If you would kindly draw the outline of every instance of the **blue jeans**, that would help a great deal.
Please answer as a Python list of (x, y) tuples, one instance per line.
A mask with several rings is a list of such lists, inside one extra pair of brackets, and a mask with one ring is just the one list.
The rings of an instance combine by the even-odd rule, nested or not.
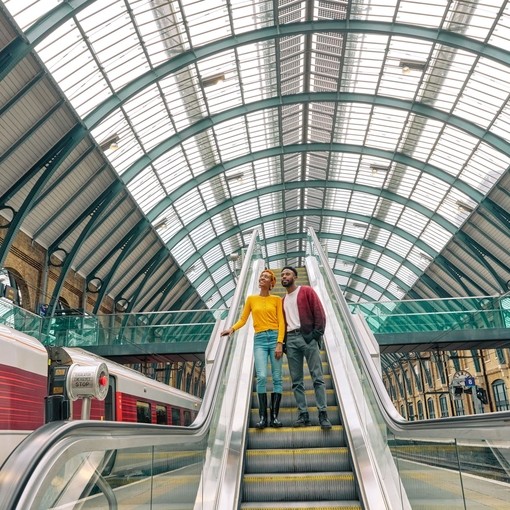
[(300, 414), (308, 411), (304, 382), (304, 359), (306, 358), (308, 367), (313, 383), (315, 393), (317, 409), (324, 412), (327, 408), (327, 403), (321, 356), (319, 346), (317, 341), (313, 340), (309, 343), (305, 341), (300, 333), (293, 333), (287, 335), (286, 347), (289, 370), (292, 382), (292, 387), (297, 405)]
[(256, 376), (257, 388), (257, 393), (266, 393), (268, 357), (270, 358), (273, 382), (273, 392), (278, 393), (282, 393), (282, 357), (278, 361), (275, 357), (275, 351), (278, 335), (278, 331), (274, 330), (267, 330), (267, 331), (256, 333), (254, 337), (254, 355)]

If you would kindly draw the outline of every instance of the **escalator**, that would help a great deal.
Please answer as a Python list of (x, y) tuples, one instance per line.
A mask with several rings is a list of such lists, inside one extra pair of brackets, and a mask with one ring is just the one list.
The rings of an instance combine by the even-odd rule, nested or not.
[[(352, 469), (350, 455), (341, 421), (340, 414), (325, 352), (322, 355), (328, 407), (328, 415), (333, 426), (331, 430), (322, 430), (319, 425), (315, 404), (315, 396), (310, 375), (304, 379), (312, 426), (293, 429), (292, 425), (297, 418), (297, 413), (285, 356), (283, 372), (283, 391), (279, 418), (283, 425), (282, 428), (268, 428), (261, 430), (254, 427), (259, 420), (258, 399), (254, 387), (251, 400), (251, 409), (247, 437), (240, 509), (295, 508), (306, 503), (306, 509), (319, 508), (323, 510), (350, 509), (355, 510), (361, 509), (355, 476)], [(269, 379), (268, 392), (272, 387), (272, 383)]]
[[(328, 414), (333, 424), (332, 430), (324, 431), (318, 426), (311, 381), (306, 379), (308, 403), (313, 426), (297, 429), (290, 427), (297, 417), (286, 368), (280, 418), (284, 425), (281, 429), (256, 430), (257, 400), (253, 385), (253, 332), (249, 324), (227, 341), (220, 342), (216, 361), (212, 365), (199, 417), (192, 427), (171, 427), (101, 422), (53, 422), (25, 440), (0, 470), (0, 510), (65, 510), (90, 508), (109, 510), (166, 508), (182, 510), (301, 509), (428, 510), (434, 508), (507, 508), (494, 506), (476, 506), (482, 483), (479, 478), (470, 493), (465, 478), (466, 463), (458, 454), (464, 443), (471, 442), (488, 447), (504, 459), (510, 449), (510, 412), (465, 417), (407, 422), (399, 416), (388, 397), (377, 370), (377, 349), (370, 342), (370, 335), (352, 321), (325, 257), (318, 258), (314, 255), (307, 257), (311, 285), (318, 291), (328, 316), (325, 340), (324, 365), (328, 387)], [(256, 256), (252, 239), (241, 273), (226, 327), (238, 316), (246, 295), (252, 292), (263, 261)], [(416, 459), (416, 453), (430, 452), (430, 444), (440, 445), (458, 459), (457, 467), (446, 484), (446, 472)], [(54, 504), (45, 504), (49, 494), (54, 494)]]

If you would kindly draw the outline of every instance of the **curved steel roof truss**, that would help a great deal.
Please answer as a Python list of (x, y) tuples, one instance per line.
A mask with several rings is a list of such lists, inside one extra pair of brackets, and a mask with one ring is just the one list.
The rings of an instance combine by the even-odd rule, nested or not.
[[(48, 3), (36, 0), (25, 10), (12, 0), (0, 3), (0, 93), (0, 120), (18, 131), (0, 147), (0, 183), (0, 209), (13, 214), (4, 227), (0, 258), (3, 263), (21, 227), (46, 249), (66, 254), (52, 300), (55, 304), (66, 273), (72, 268), (97, 285), (96, 313), (107, 294), (130, 310), (228, 304), (233, 291), (233, 273), (228, 256), (246, 246), (250, 229), (261, 227), (267, 264), (302, 263), (306, 226), (313, 226), (324, 241), (338, 281), (349, 300), (462, 295), (506, 291), (510, 267), (501, 255), (510, 251), (509, 179), (510, 153), (507, 79), (510, 75), (510, 51), (500, 28), (509, 25), (505, 9), (495, 10), (479, 24), (476, 5), (454, 11), (448, 6), (429, 6), (427, 22), (395, 5), (394, 23), (381, 21), (374, 6), (365, 16), (339, 1), (337, 10), (296, 2), (290, 7), (277, 1), (269, 12), (257, 1), (249, 15), (240, 7), (206, 11), (209, 21), (229, 20), (224, 28), (203, 32), (188, 3), (112, 1), (104, 13), (99, 1), (69, 0), (48, 11)], [(13, 160), (24, 161), (25, 173), (3, 172)], [(33, 112), (29, 125), (12, 125), (24, 111)], [(35, 97), (52, 97), (37, 108)], [(7, 10), (25, 32), (16, 31)]]

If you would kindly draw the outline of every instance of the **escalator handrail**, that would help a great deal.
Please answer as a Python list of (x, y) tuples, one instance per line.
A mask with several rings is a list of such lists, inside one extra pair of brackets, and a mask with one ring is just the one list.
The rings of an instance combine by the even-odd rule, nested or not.
[[(43, 459), (55, 459), (72, 442), (88, 442), (89, 439), (93, 441), (93, 450), (109, 450), (126, 441), (132, 448), (169, 444), (193, 443), (201, 441), (208, 432), (216, 399), (214, 395), (207, 399), (207, 388), (202, 405), (194, 423), (188, 427), (133, 423), (124, 423), (89, 420), (51, 422), (41, 427), (28, 436), (8, 457), (0, 470), (0, 510), (14, 509), (23, 492), (30, 489), (32, 476)], [(208, 387), (212, 389), (217, 387), (226, 356), (227, 344), (219, 348), (218, 358), (219, 363), (213, 363), (213, 370)]]
[[(95, 450), (109, 450), (128, 440), (129, 447), (138, 447), (199, 442), (208, 434), (218, 397), (218, 390), (232, 347), (232, 342), (219, 342), (218, 350), (200, 409), (194, 422), (189, 427), (133, 423), (103, 422), (91, 420), (52, 422), (39, 428), (22, 441), (6, 460), (0, 469), (0, 510), (10, 510), (15, 508), (25, 490), (33, 490), (32, 485), (40, 480), (32, 480), (32, 476), (36, 471), (39, 465), (47, 459), (53, 460), (69, 446), (70, 441), (91, 443)], [(233, 323), (244, 295), (250, 264), (243, 264), (226, 323), (227, 327)], [(246, 255), (246, 260), (250, 260), (254, 253), (258, 240), (258, 230), (254, 230)], [(218, 322), (212, 334), (218, 334)]]
[[(320, 243), (313, 229), (309, 228), (310, 237), (317, 248), (316, 253), (325, 272), (335, 295), (336, 302), (340, 304), (342, 315), (349, 333), (354, 340), (357, 351), (361, 354), (360, 359), (363, 364), (363, 368), (369, 377), (367, 379), (372, 389), (378, 408), (388, 428), (394, 435), (399, 437), (428, 438), (432, 437), (475, 439), (502, 440), (508, 440), (510, 419), (510, 411), (501, 411), (497, 413), (449, 417), (423, 420), (410, 422), (404, 419), (397, 411), (388, 395), (387, 391), (363, 341), (359, 337), (358, 331), (351, 316), (351, 312), (329, 265), (329, 261), (320, 248)], [(484, 437), (480, 437), (483, 431)]]

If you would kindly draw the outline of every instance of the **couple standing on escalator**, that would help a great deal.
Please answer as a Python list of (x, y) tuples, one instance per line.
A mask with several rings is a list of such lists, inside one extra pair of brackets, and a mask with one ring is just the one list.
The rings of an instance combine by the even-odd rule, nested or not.
[[(298, 417), (292, 426), (302, 427), (311, 425), (305, 392), (304, 379), (304, 359), (306, 359), (309, 371), (312, 378), (321, 428), (330, 430), (331, 424), (327, 415), (327, 404), (320, 349), (320, 343), (325, 329), (326, 319), (324, 310), (317, 294), (311, 287), (295, 285), (299, 274), (294, 267), (286, 266), (281, 270), (281, 282), (288, 294), (282, 299), (269, 293), (276, 283), (276, 277), (272, 270), (266, 269), (262, 271), (259, 277), (260, 294), (248, 296), (241, 317), (231, 328), (222, 332), (220, 336), (227, 336), (244, 326), (251, 312), (255, 332), (254, 341), (254, 355), (260, 419), (255, 428), (263, 429), (268, 426), (279, 428), (282, 424), (278, 417), (282, 393), (282, 361), (284, 343), (287, 357), (294, 395), (298, 409)], [(268, 405), (266, 389), (268, 357), (271, 364), (273, 383), (268, 422)]]

